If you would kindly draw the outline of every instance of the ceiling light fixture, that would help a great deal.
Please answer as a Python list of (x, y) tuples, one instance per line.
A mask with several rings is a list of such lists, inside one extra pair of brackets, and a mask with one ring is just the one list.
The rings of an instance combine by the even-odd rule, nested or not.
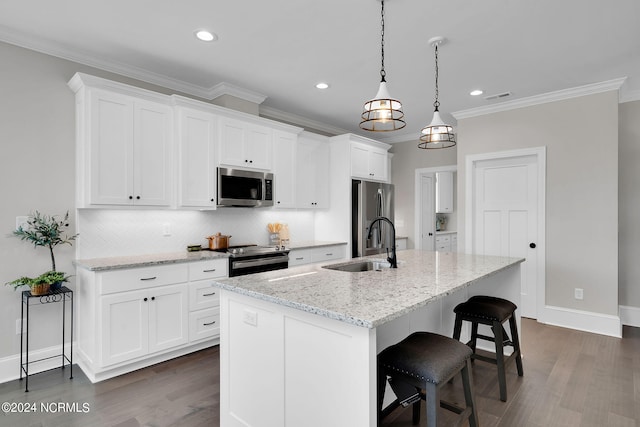
[(379, 88), (375, 97), (364, 104), (364, 110), (361, 116), (360, 128), (369, 131), (392, 131), (404, 128), (407, 125), (403, 119), (404, 115), (401, 102), (391, 97), (388, 91), (385, 78), (386, 74), (384, 67), (384, 35), (385, 31), (384, 12), (384, 0), (381, 0), (381, 71), (380, 69), (381, 80)]
[(318, 89), (326, 89), (330, 86), (326, 83), (322, 82), (318, 83), (314, 86)]
[(207, 30), (202, 29), (200, 30), (195, 31), (195, 35), (199, 40), (207, 42), (216, 41), (218, 38), (216, 34), (211, 32)]
[(434, 104), (435, 110), (431, 123), (422, 129), (418, 147), (422, 149), (436, 149), (452, 147), (456, 145), (455, 137), (452, 126), (445, 124), (440, 115), (439, 110), (440, 104), (438, 98), (439, 94), (438, 81), (438, 45), (443, 44), (446, 38), (438, 36), (432, 38), (427, 42), (434, 47), (435, 53), (435, 100)]
[(478, 96), (483, 94), (484, 92), (482, 90), (478, 89), (474, 90), (473, 89), (470, 93), (471, 96)]

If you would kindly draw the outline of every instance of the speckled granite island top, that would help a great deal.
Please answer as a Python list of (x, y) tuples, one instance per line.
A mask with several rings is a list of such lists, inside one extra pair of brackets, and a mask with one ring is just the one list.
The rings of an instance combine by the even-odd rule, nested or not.
[(79, 267), (92, 271), (101, 271), (149, 266), (190, 262), (215, 259), (220, 258), (228, 258), (228, 254), (219, 252), (203, 250), (204, 251), (190, 252), (186, 251), (182, 252), (142, 255), (114, 257), (96, 258), (75, 260), (74, 264)]
[[(410, 250), (397, 252), (399, 265), (397, 269), (384, 268), (380, 271), (350, 272), (332, 270), (321, 267), (335, 262), (306, 265), (287, 269), (218, 280), (217, 284), (220, 288), (266, 301), (294, 308), (363, 327), (374, 328), (467, 286), (479, 280), (523, 262), (524, 258), (515, 258)], [(382, 260), (383, 256), (377, 255), (366, 258)], [(342, 264), (359, 262), (363, 259), (355, 259)]]

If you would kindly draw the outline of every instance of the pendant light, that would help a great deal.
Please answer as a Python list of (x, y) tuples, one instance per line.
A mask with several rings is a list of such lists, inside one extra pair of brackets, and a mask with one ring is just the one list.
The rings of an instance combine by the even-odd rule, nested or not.
[(445, 40), (442, 36), (430, 38), (429, 44), (433, 46), (435, 51), (435, 91), (434, 114), (430, 124), (422, 129), (418, 147), (422, 149), (436, 149), (452, 147), (456, 145), (455, 137), (452, 126), (445, 124), (440, 115), (439, 110), (440, 104), (438, 98), (439, 94), (438, 81), (438, 45), (442, 44)]
[(388, 91), (385, 77), (386, 73), (384, 67), (384, 0), (381, 0), (381, 71), (380, 69), (381, 80), (379, 88), (375, 97), (364, 104), (364, 111), (361, 117), (360, 128), (369, 131), (392, 131), (404, 128), (406, 124), (403, 119), (404, 115), (401, 102), (391, 97)]

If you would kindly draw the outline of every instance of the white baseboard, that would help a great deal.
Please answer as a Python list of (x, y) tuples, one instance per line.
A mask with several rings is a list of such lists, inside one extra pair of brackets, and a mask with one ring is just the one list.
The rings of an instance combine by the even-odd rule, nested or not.
[(624, 325), (635, 327), (640, 327), (640, 307), (620, 306), (619, 308), (619, 312), (622, 323)]
[(544, 310), (544, 319), (537, 319), (541, 323), (594, 333), (622, 338), (622, 324), (620, 316), (608, 315), (597, 313), (552, 306), (546, 306)]
[[(29, 373), (33, 374), (57, 368), (61, 366), (62, 360), (60, 355), (61, 349), (60, 345), (50, 347), (29, 352)], [(17, 354), (0, 359), (0, 383), (11, 381), (20, 378), (20, 354)], [(71, 354), (70, 347), (70, 343), (65, 343), (65, 353), (69, 358)], [(39, 362), (31, 362), (40, 359), (47, 359)], [(65, 365), (69, 364), (65, 359)]]

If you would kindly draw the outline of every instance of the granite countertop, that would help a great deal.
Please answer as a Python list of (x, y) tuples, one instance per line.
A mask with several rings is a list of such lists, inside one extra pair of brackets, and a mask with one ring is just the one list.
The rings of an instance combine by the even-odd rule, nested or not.
[[(220, 258), (229, 258), (226, 253), (207, 250), (191, 252), (184, 251), (180, 252), (114, 257), (85, 259), (75, 260), (73, 265), (92, 271), (102, 271), (118, 269), (141, 267), (166, 264), (171, 264), (213, 259)], [(294, 242), (290, 245), (292, 250), (337, 245), (346, 245), (346, 242), (328, 241), (303, 241), (299, 242)]]
[[(311, 264), (287, 269), (217, 280), (216, 285), (226, 290), (368, 328), (374, 328), (469, 285), (478, 280), (522, 262), (524, 258), (514, 258), (412, 250), (397, 252), (399, 268), (353, 273), (322, 268), (322, 265), (339, 264), (334, 261), (321, 264)], [(362, 258), (340, 263), (345, 264), (361, 262)], [(365, 257), (371, 259), (384, 259), (381, 255)]]
[(130, 268), (151, 266), (155, 265), (172, 264), (214, 259), (221, 258), (228, 258), (228, 254), (214, 251), (204, 250), (203, 251), (191, 252), (184, 251), (182, 252), (155, 254), (128, 256), (85, 259), (75, 260), (73, 265), (92, 271), (101, 271)]

